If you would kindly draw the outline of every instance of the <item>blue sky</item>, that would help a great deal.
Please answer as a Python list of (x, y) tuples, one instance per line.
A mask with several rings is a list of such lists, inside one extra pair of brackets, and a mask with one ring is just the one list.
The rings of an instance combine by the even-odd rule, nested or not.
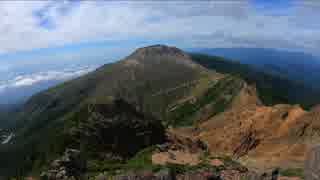
[(148, 0), (130, 1), (96, 1), (92, 0), (84, 1), (73, 0), (69, 1), (42, 1), (0, 1), (0, 104), (11, 102), (7, 97), (19, 98), (18, 94), (25, 96), (27, 87), (31, 88), (28, 96), (35, 92), (33, 87), (37, 87), (41, 90), (60, 82), (86, 73), (103, 64), (115, 61), (124, 57), (139, 47), (155, 44), (165, 44), (182, 48), (215, 48), (246, 47), (271, 48), (306, 52), (320, 57), (320, 25), (319, 21), (320, 13), (320, 1), (312, 0), (202, 0), (152, 1)]
[(253, 0), (251, 1), (253, 5), (260, 8), (264, 7), (274, 9), (286, 9), (292, 7), (297, 3), (298, 3), (298, 0)]
[(198, 1), (132, 1), (72, 1), (0, 1), (0, 71), (9, 71), (10, 66), (20, 64), (63, 63), (96, 59), (104, 59), (108, 62), (124, 56), (135, 48), (146, 45), (162, 43), (177, 46), (181, 48), (187, 48), (204, 47), (208, 48), (223, 47), (256, 47), (273, 48), (307, 52), (319, 56), (320, 38), (320, 24), (317, 19), (320, 15), (320, 4), (315, 0), (272, 0)]

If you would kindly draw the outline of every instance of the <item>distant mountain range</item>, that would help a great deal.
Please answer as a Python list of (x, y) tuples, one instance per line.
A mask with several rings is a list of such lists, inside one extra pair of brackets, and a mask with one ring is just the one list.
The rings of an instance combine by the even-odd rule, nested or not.
[(8, 125), (14, 121), (10, 115), (15, 112), (33, 95), (39, 92), (47, 89), (56, 85), (80, 76), (85, 74), (94, 70), (97, 66), (91, 65), (93, 66), (83, 66), (71, 68), (63, 68), (51, 70), (43, 71), (39, 71), (39, 69), (34, 69), (34, 72), (30, 72), (24, 71), (24, 73), (18, 73), (14, 76), (10, 78), (4, 78), (4, 80), (0, 80), (0, 129)]
[(265, 72), (258, 68), (252, 65), (245, 64), (232, 60), (221, 57), (194, 53), (192, 57), (194, 61), (210, 69), (213, 69), (221, 73), (225, 73), (235, 75), (233, 76), (238, 76), (257, 87), (259, 97), (265, 105), (286, 104), (299, 104), (305, 108), (309, 109), (320, 102), (320, 91), (307, 85), (302, 82), (288, 79), (287, 77)]
[(320, 81), (320, 57), (313, 56), (313, 55), (301, 52), (291, 52), (282, 50), (259, 48), (200, 48), (196, 49), (189, 49), (190, 52), (195, 52), (210, 55), (218, 56), (237, 61), (243, 64), (251, 65), (260, 70), (267, 73), (272, 74), (286, 78), (293, 81), (297, 81), (302, 83), (313, 88), (320, 89), (320, 83), (316, 83)]
[(10, 78), (4, 80), (0, 80), (0, 104), (5, 105), (20, 104), (25, 102), (29, 97), (36, 93), (63, 82), (87, 73), (94, 70), (98, 66), (94, 65), (89, 66), (82, 66), (70, 68), (65, 68), (42, 70), (34, 70), (34, 72), (26, 72), (18, 74)]

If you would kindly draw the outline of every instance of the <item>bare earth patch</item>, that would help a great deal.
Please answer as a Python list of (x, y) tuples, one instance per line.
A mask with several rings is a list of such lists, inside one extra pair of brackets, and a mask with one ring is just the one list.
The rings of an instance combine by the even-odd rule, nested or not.
[(217, 159), (211, 159), (209, 162), (210, 165), (215, 166), (223, 166), (224, 164), (221, 160)]
[(167, 152), (162, 152), (156, 153), (152, 155), (152, 163), (155, 164), (161, 165), (165, 165), (169, 163), (173, 164), (188, 165), (192, 165), (192, 166), (196, 165), (200, 163), (200, 154), (196, 153), (192, 153), (180, 151), (176, 151), (170, 150)]

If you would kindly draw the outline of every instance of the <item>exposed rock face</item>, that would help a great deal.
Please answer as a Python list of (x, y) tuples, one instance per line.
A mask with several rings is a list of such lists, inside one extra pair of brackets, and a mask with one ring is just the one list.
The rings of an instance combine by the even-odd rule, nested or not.
[(307, 161), (306, 159), (304, 170), (305, 180), (316, 180), (320, 179), (320, 146), (318, 146), (310, 150), (310, 151), (307, 156)]
[[(302, 167), (305, 157), (305, 153), (309, 147), (309, 142), (303, 140), (309, 140), (313, 138), (317, 139), (316, 134), (310, 134), (310, 132), (317, 133), (317, 122), (312, 122), (311, 118), (318, 117), (315, 111), (307, 112), (297, 105), (286, 105), (264, 106), (257, 96), (256, 89), (244, 83), (241, 87), (240, 93), (238, 93), (227, 110), (201, 123), (197, 127), (191, 128), (178, 128), (173, 130), (176, 136), (186, 137), (191, 140), (195, 141), (204, 142), (208, 148), (209, 152), (213, 155), (228, 155), (241, 161), (249, 167), (260, 170), (276, 168), (280, 166), (285, 168), (298, 167)], [(305, 128), (310, 128), (307, 133), (302, 131)]]
[(260, 99), (258, 97), (256, 88), (253, 86), (249, 85), (245, 82), (242, 83), (242, 88), (241, 88), (239, 93), (238, 94), (233, 100), (230, 108), (235, 109), (239, 109), (246, 108), (250, 106), (258, 106), (262, 105), (262, 103)]
[(81, 175), (85, 172), (86, 168), (86, 163), (79, 150), (73, 149), (67, 149), (64, 154), (61, 158), (56, 160), (51, 163), (48, 171), (42, 173), (41, 175), (41, 179), (46, 180), (62, 180), (79, 179)]
[(161, 145), (158, 146), (158, 151), (153, 154), (151, 159), (153, 164), (165, 165), (169, 163), (171, 164), (190, 165), (197, 165), (201, 162), (200, 159), (201, 154), (205, 152), (207, 149), (206, 144), (205, 144), (201, 141), (198, 139), (193, 139), (187, 136), (183, 136), (183, 135), (175, 132), (175, 131), (171, 129), (167, 131), (167, 141), (165, 144)]
[(256, 134), (255, 130), (247, 132), (242, 138), (241, 137), (240, 144), (234, 149), (233, 153), (236, 158), (238, 158), (247, 154), (248, 154), (249, 151), (255, 148), (259, 145), (260, 141), (257, 137)]
[(303, 141), (308, 141), (312, 144), (319, 144), (320, 142), (320, 109), (318, 108), (313, 108), (310, 112), (305, 114), (297, 119), (296, 122), (293, 127), (294, 127), (289, 130), (291, 136), (297, 138), (301, 138), (305, 140)]
[(306, 153), (313, 143), (320, 143), (320, 122), (316, 119), (320, 117), (319, 111), (313, 110), (309, 112), (304, 111), (299, 105), (284, 105), (266, 106), (262, 105), (257, 97), (254, 89), (248, 86), (244, 88), (234, 100), (230, 109), (222, 113), (199, 125), (196, 132), (191, 135), (197, 137), (208, 144), (209, 151), (213, 154), (226, 154), (238, 159), (251, 168), (260, 169), (280, 167), (290, 168), (293, 167), (302, 167), (304, 162)]
[(167, 144), (169, 145), (168, 149), (176, 149), (187, 151), (191, 151), (189, 152), (194, 153), (199, 152), (207, 150), (207, 148), (206, 144), (199, 139), (192, 137), (183, 134), (188, 132), (181, 132), (182, 128), (180, 130), (174, 129), (169, 129), (167, 132)]

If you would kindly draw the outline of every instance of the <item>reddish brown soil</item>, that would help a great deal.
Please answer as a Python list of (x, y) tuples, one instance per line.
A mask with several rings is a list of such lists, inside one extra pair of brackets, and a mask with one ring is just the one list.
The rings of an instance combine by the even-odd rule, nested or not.
[(178, 134), (195, 139), (199, 139), (207, 144), (209, 151), (212, 155), (229, 155), (239, 160), (250, 168), (265, 170), (270, 168), (279, 167), (289, 168), (294, 167), (303, 167), (303, 163), (305, 159), (306, 153), (315, 143), (320, 142), (320, 112), (319, 108), (315, 108), (311, 111), (307, 112), (297, 105), (289, 105), (281, 104), (273, 106), (263, 106), (255, 93), (255, 89), (248, 86), (246, 86), (234, 100), (230, 108), (226, 111), (215, 116), (193, 128), (182, 128), (173, 130)]

